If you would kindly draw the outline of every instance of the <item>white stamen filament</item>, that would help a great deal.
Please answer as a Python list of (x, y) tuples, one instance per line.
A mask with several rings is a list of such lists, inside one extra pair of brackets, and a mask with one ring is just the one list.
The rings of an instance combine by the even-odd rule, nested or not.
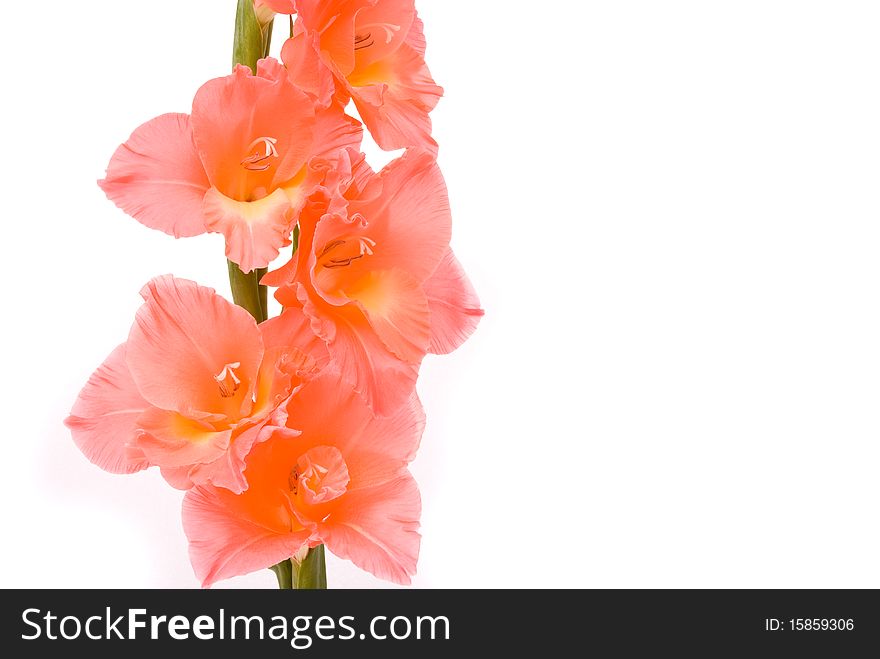
[[(365, 256), (372, 256), (374, 253), (372, 248), (376, 246), (377, 242), (365, 236), (356, 236), (358, 243), (358, 255), (339, 258), (330, 258), (321, 265), (326, 268), (336, 268), (348, 266), (354, 261)], [(328, 243), (318, 255), (318, 259), (321, 259), (337, 248), (346, 244), (350, 239), (338, 240)]]
[(362, 236), (359, 237), (360, 245), (360, 255), (373, 255), (372, 247), (376, 247), (376, 242), (369, 238)]
[[(222, 397), (230, 397), (234, 395), (238, 389), (241, 382), (239, 378), (233, 370), (240, 367), (240, 362), (233, 362), (225, 365), (219, 374), (214, 376), (215, 381), (218, 383)], [(231, 380), (232, 387), (230, 390), (228, 380)]]
[(252, 154), (243, 159), (240, 164), (246, 169), (253, 171), (264, 171), (270, 167), (270, 163), (264, 162), (270, 158), (278, 158), (277, 139), (272, 137), (259, 137), (252, 142), (246, 149), (247, 153), (253, 151), (263, 143), (265, 146), (265, 151), (262, 155), (258, 152)]

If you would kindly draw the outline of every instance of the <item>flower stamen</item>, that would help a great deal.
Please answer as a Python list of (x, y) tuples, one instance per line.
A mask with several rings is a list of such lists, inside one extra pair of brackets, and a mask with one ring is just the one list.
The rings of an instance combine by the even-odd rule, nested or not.
[(278, 158), (279, 156), (276, 145), (278, 139), (270, 137), (261, 137), (256, 139), (247, 147), (246, 151), (249, 152), (253, 151), (262, 144), (265, 148), (263, 153), (256, 151), (242, 160), (240, 164), (246, 169), (252, 171), (264, 171), (270, 167), (271, 163), (266, 161), (270, 158)]
[(215, 381), (218, 383), (221, 396), (225, 398), (234, 396), (240, 386), (240, 379), (233, 370), (240, 367), (240, 362), (233, 362), (225, 365), (219, 374), (214, 376)]
[[(373, 248), (377, 243), (373, 240), (364, 236), (357, 236), (358, 246), (358, 253), (350, 256), (331, 258), (321, 265), (326, 268), (336, 268), (348, 266), (354, 261), (374, 254)], [(318, 256), (319, 260), (334, 250), (346, 244), (347, 240), (337, 240), (327, 244)]]
[[(370, 28), (379, 28), (384, 31), (386, 44), (390, 43), (394, 37), (395, 33), (400, 31), (401, 26), (389, 23), (371, 23), (358, 26), (362, 29), (368, 30), (365, 36), (355, 34), (355, 50), (359, 49), (358, 44), (370, 39), (372, 35)], [(364, 48), (372, 45), (376, 42), (372, 39), (369, 44), (359, 47)]]
[(318, 256), (317, 258), (320, 259), (335, 248), (345, 244), (345, 240), (337, 240), (327, 244)]
[(355, 35), (354, 42), (354, 49), (355, 51), (370, 47), (376, 42), (371, 38), (371, 33), (368, 32), (364, 35)]

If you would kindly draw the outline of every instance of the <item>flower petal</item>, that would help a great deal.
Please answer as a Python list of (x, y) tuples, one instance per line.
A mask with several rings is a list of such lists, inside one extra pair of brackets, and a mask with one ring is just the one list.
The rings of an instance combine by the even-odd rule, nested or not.
[(112, 351), (105, 361), (92, 375), (81, 391), (65, 424), (71, 430), (74, 442), (90, 461), (103, 469), (112, 473), (123, 474), (134, 473), (149, 466), (149, 461), (130, 446), (138, 434), (137, 419), (149, 407), (149, 403), (141, 396), (132, 378), (125, 360), (125, 343)]
[[(200, 88), (194, 98), (192, 120), (195, 142), (211, 185), (231, 199), (247, 201), (265, 196), (294, 177), (306, 163), (312, 143), (314, 123), (314, 103), (306, 93), (294, 86), (286, 76), (275, 79), (254, 75), (246, 66), (238, 66), (231, 75), (209, 81)], [(266, 159), (266, 168), (248, 168), (243, 166), (244, 159), (270, 144), (277, 156)], [(271, 62), (264, 62), (260, 70), (272, 71)]]
[(416, 571), (420, 542), (418, 530), (421, 504), (418, 488), (410, 473), (406, 472), (395, 479), (376, 487), (350, 489), (338, 504), (326, 522), (319, 524), (318, 532), (330, 551), (380, 578), (407, 585)]
[(333, 73), (320, 57), (320, 39), (317, 33), (303, 30), (300, 22), (297, 27), (293, 37), (287, 40), (282, 47), (281, 56), (292, 82), (301, 89), (314, 96), (320, 106), (329, 106), (335, 90), (335, 83)]
[(305, 531), (283, 534), (256, 524), (234, 514), (225, 500), (233, 495), (214, 488), (198, 487), (189, 491), (184, 498), (182, 509), (182, 518), (184, 530), (189, 542), (189, 554), (195, 573), (205, 588), (219, 580), (248, 573), (269, 567), (292, 556), (308, 540), (309, 532)]
[(209, 424), (190, 419), (172, 411), (151, 408), (141, 415), (138, 422), (141, 429), (145, 431), (136, 441), (136, 445), (153, 464), (162, 467), (180, 467), (213, 462), (223, 455), (229, 446), (232, 434), (232, 430), (217, 431)]
[(324, 341), (313, 332), (309, 318), (305, 315), (301, 309), (293, 307), (284, 309), (280, 315), (263, 322), (259, 326), (263, 338), (263, 342), (266, 350), (285, 347), (294, 348), (314, 360), (314, 368), (321, 371), (331, 359)]
[(384, 58), (360, 67), (347, 78), (349, 89), (361, 116), (377, 144), (386, 151), (406, 147), (420, 147), (436, 154), (438, 146), (431, 136), (432, 127), (429, 113), (437, 104), (443, 93), (443, 89), (435, 83), (424, 59), (424, 38), (422, 21), (415, 18), (403, 44)]
[(453, 252), (449, 249), (435, 272), (424, 284), (424, 289), (430, 309), (430, 320), (431, 332), (429, 352), (436, 354), (447, 354), (459, 347), (475, 330), (484, 312), (481, 308), (477, 294)]
[(179, 237), (195, 236), (205, 232), (201, 211), (202, 200), (210, 185), (194, 144), (189, 115), (173, 113), (159, 116), (136, 129), (128, 140), (116, 150), (109, 163), (105, 179), (99, 181), (100, 187), (117, 206), (146, 226)]
[[(144, 398), (157, 407), (195, 418), (217, 415), (238, 418), (250, 411), (257, 373), (263, 354), (262, 338), (256, 323), (247, 311), (227, 301), (209, 288), (200, 286), (194, 282), (166, 275), (152, 280), (140, 291), (146, 302), (138, 311), (127, 344), (126, 359), (134, 380)], [(233, 396), (222, 397), (216, 377), (233, 363), (240, 386)]]
[(278, 256), (280, 249), (290, 244), (291, 223), (293, 211), (288, 195), (281, 188), (261, 200), (249, 202), (237, 201), (223, 195), (215, 188), (211, 188), (204, 197), (204, 216), (207, 229), (212, 232), (222, 233), (226, 240), (226, 256), (246, 273), (258, 268), (265, 267)]
[[(196, 485), (211, 485), (228, 490), (236, 494), (243, 492), (248, 489), (248, 483), (244, 475), (247, 456), (255, 445), (265, 440), (280, 429), (261, 423), (254, 425), (248, 425), (240, 430), (215, 433), (218, 448), (225, 437), (227, 448), (217, 453), (217, 457), (210, 461), (202, 462), (197, 461), (177, 466), (162, 466), (161, 473), (168, 483), (177, 489), (189, 489)], [(192, 452), (193, 458), (199, 458), (198, 453)], [(216, 447), (206, 447), (210, 450)]]
[(426, 42), (424, 34), (424, 25), (423, 23), (416, 13), (414, 17), (412, 25), (406, 37), (405, 42), (417, 52), (424, 57), (426, 50)]
[[(358, 199), (350, 202), (349, 216), (359, 213), (367, 220), (363, 234), (376, 242), (373, 256), (354, 262), (350, 267), (354, 269), (388, 270), (400, 267), (422, 283), (436, 270), (448, 247), (451, 234), (451, 215), (445, 182), (432, 153), (411, 151), (393, 161), (368, 183)], [(321, 249), (326, 238), (315, 235), (315, 249)], [(381, 189), (381, 194), (376, 194), (376, 188)]]
[(360, 487), (372, 487), (389, 482), (400, 475), (402, 469), (415, 458), (425, 427), (425, 414), (417, 395), (413, 393), (410, 399), (389, 417), (374, 417), (364, 428), (356, 440), (347, 443), (343, 440), (335, 442), (346, 455), (350, 464), (351, 488)]
[(388, 482), (398, 477), (415, 456), (425, 425), (425, 415), (417, 396), (413, 394), (409, 400), (388, 417), (377, 417), (370, 411), (365, 402), (348, 387), (341, 386), (338, 374), (330, 370), (311, 381), (292, 397), (287, 408), (289, 425), (301, 429), (302, 433), (296, 440), (298, 450), (303, 451), (332, 441), (332, 445), (339, 449), (347, 463), (351, 478), (351, 487), (374, 487)]
[(332, 437), (333, 444), (346, 454), (351, 444), (357, 442), (358, 438), (374, 416), (364, 401), (351, 387), (341, 384), (338, 372), (331, 368), (321, 374), (300, 389), (290, 400), (287, 405), (287, 426), (302, 431), (302, 435), (297, 438), (297, 449), (301, 452), (322, 444)]
[(321, 51), (325, 53), (340, 70), (346, 76), (355, 66), (355, 16), (361, 9), (378, 4), (376, 0), (296, 0), (297, 12), (297, 22), (302, 25), (302, 29), (319, 34)]
[(334, 326), (333, 338), (327, 341), (333, 364), (339, 369), (341, 377), (352, 385), (377, 414), (384, 416), (391, 414), (406, 402), (414, 389), (418, 373), (418, 365), (402, 361), (389, 351), (366, 320), (360, 310), (351, 305), (341, 308), (333, 308), (319, 315), (315, 306), (311, 301), (304, 303), (303, 309), (314, 321), (324, 326)]
[(430, 340), (431, 325), (428, 301), (419, 282), (402, 270), (397, 269), (389, 271), (373, 271), (361, 278), (352, 289), (346, 289), (345, 293), (363, 309), (370, 324), (387, 349), (400, 359), (413, 364), (420, 363), (426, 352)]
[(314, 144), (311, 153), (313, 157), (331, 159), (336, 159), (340, 150), (353, 149), (356, 155), (363, 139), (363, 128), (361, 123), (344, 112), (344, 108), (339, 103), (333, 103), (328, 107), (317, 112), (315, 117)]

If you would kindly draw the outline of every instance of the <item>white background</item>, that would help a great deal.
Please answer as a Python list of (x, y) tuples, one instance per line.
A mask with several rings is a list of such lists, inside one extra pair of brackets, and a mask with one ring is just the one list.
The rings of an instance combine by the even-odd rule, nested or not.
[[(488, 312), (474, 338), (451, 357), (426, 359), (419, 386), (430, 420), (414, 470), (425, 500), (418, 587), (879, 587), (880, 423), (880, 7), (874, 2), (737, 0), (574, 2), (418, 0), (427, 28), (429, 66), (448, 92), (433, 116), (454, 211), (454, 245)], [(169, 271), (228, 292), (220, 237), (175, 240), (143, 227), (114, 207), (95, 185), (114, 149), (139, 123), (166, 111), (187, 111), (197, 86), (228, 71), (235, 0), (154, 0), (143, 2), (47, 0), (4, 5), (2, 50), (2, 351), (0, 355), (2, 536), (0, 586), (196, 586), (179, 521), (180, 496), (153, 471), (126, 478), (104, 474), (80, 456), (61, 423), (89, 374), (127, 334), (144, 282)], [(385, 584), (334, 558), (329, 563), (330, 586), (374, 587)], [(274, 575), (264, 571), (220, 585), (274, 587)], [(388, 157), (368, 151), (377, 167)]]

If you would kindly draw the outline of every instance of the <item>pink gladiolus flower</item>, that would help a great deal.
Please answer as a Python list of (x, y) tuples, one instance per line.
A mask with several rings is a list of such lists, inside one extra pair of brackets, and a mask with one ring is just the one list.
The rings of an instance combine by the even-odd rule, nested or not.
[(379, 577), (406, 585), (415, 572), (420, 541), (417, 531), (421, 505), (417, 486), (406, 466), (413, 459), (424, 425), (424, 414), (415, 396), (392, 417), (376, 418), (357, 394), (340, 384), (338, 374), (327, 371), (309, 383), (290, 400), (287, 410), (288, 426), (297, 430), (277, 430), (270, 439), (254, 447), (247, 459), (246, 477), (250, 487), (240, 495), (212, 486), (199, 486), (187, 492), (183, 504), (183, 525), (190, 544), (190, 557), (196, 574), (206, 588), (218, 580), (266, 568), (295, 555), (302, 547), (324, 543), (329, 550)]
[(314, 99), (293, 85), (276, 59), (262, 59), (254, 76), (247, 67), (239, 66), (232, 75), (210, 81), (200, 88), (194, 99), (192, 115), (164, 114), (140, 126), (112, 157), (104, 180), (98, 183), (113, 202), (143, 224), (181, 238), (208, 232), (222, 233), (226, 240), (226, 256), (246, 271), (267, 266), (290, 241), (290, 233), (304, 195), (302, 184), (310, 157), (333, 154), (341, 148), (359, 144), (363, 130), (335, 104), (316, 111)]
[(430, 113), (444, 92), (433, 80), (424, 59), (425, 45), (422, 22), (416, 15), (414, 0), (296, 0), (298, 14), (293, 37), (283, 47), (282, 58), (296, 83), (327, 102), (335, 84), (337, 95), (343, 99), (353, 98), (359, 113), (379, 146), (387, 150), (405, 147), (419, 147), (436, 152), (437, 145), (431, 136)]
[[(409, 152), (375, 175), (360, 156), (343, 151), (334, 167), (325, 162), (325, 180), (310, 197), (300, 217), (300, 249), (289, 263), (263, 277), (263, 283), (280, 287), (275, 296), (286, 307), (300, 309), (311, 319), (313, 331), (324, 341), (343, 378), (352, 383), (378, 414), (388, 415), (408, 399), (414, 387), (420, 363), (427, 352), (446, 353), (456, 348), (473, 332), (483, 313), (473, 288), (449, 248), (451, 218), (444, 180), (430, 152)], [(313, 161), (313, 174), (322, 163)]]
[(114, 473), (129, 473), (157, 465), (171, 485), (183, 489), (206, 482), (238, 492), (248, 487), (242, 475), (248, 450), (271, 434), (273, 426), (283, 425), (287, 415), (282, 404), (327, 361), (326, 349), (314, 338), (304, 317), (294, 309), (258, 326), (248, 312), (217, 295), (213, 290), (187, 280), (164, 276), (150, 281), (141, 292), (146, 302), (138, 311), (127, 342), (116, 348), (83, 388), (66, 422), (78, 447), (97, 466)]

